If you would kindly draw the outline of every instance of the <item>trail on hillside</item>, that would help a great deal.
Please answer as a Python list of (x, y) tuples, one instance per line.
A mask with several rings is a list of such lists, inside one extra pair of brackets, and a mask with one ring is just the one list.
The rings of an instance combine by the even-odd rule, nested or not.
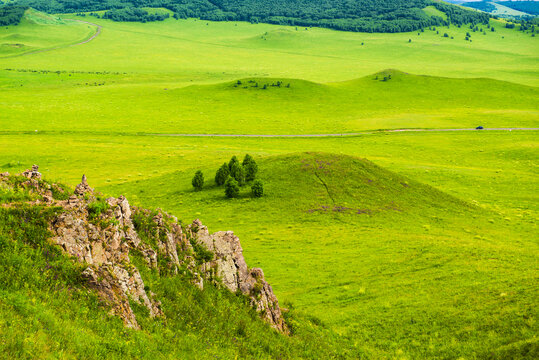
[(346, 137), (380, 133), (409, 132), (449, 132), (472, 131), (482, 132), (483, 131), (538, 131), (539, 128), (485, 128), (481, 129), (469, 128), (461, 128), (457, 129), (398, 129), (376, 130), (365, 131), (361, 132), (345, 133), (313, 134), (233, 134), (155, 134), (143, 134), (150, 136), (166, 136), (189, 137), (239, 137), (262, 138), (293, 137), (307, 138), (312, 137), (312, 138), (321, 137)]
[(94, 26), (97, 28), (95, 33), (89, 38), (83, 41), (74, 44), (62, 45), (54, 47), (30, 51), (25, 53), (2, 57), (3, 58), (19, 57), (22, 56), (34, 54), (46, 52), (59, 49), (65, 48), (72, 47), (85, 44), (93, 40), (101, 34), (102, 26), (97, 24), (85, 21), (73, 19), (64, 19)]

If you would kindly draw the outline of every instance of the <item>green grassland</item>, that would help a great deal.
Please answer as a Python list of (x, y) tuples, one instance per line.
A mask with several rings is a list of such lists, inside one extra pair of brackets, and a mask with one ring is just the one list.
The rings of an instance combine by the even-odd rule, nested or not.
[[(364, 353), (377, 357), (407, 356), (417, 358), (473, 356), (484, 358), (491, 353), (502, 359), (505, 353), (515, 357), (537, 350), (534, 300), (537, 296), (537, 243), (535, 235), (538, 214), (534, 160), (537, 132), (460, 133), (374, 134), (348, 138), (306, 139), (213, 139), (137, 136), (4, 135), (1, 162), (5, 170), (13, 170), (31, 162), (46, 164), (42, 171), (50, 177), (62, 177), (74, 185), (83, 167), (91, 183), (111, 194), (125, 193), (132, 202), (167, 209), (186, 221), (198, 216), (213, 229), (232, 229), (241, 237), (248, 263), (263, 267), (281, 301), (292, 302), (297, 309), (321, 319), (324, 325), (351, 338)], [(222, 188), (214, 187), (212, 179), (215, 169), (234, 154), (240, 155), (247, 152), (256, 156), (267, 195), (258, 201), (250, 198), (248, 189), (243, 189), (240, 199), (226, 201)], [(206, 174), (207, 184), (203, 192), (193, 192), (189, 181), (197, 168)], [(8, 148), (25, 143), (17, 158)], [(359, 155), (395, 172), (390, 172), (355, 156)], [(314, 174), (315, 170), (327, 185), (330, 196)], [(303, 149), (317, 149), (326, 153), (304, 153)]]
[(0, 57), (12, 57), (34, 51), (58, 47), (63, 47), (83, 41), (91, 36), (95, 33), (95, 27), (85, 24), (68, 20), (64, 20), (59, 17), (49, 15), (30, 9), (26, 11), (20, 25), (15, 26), (3, 27), (0, 33)]
[[(145, 133), (258, 134), (297, 134), (342, 133), (376, 129), (409, 128), (468, 128), (480, 125), (491, 127), (539, 127), (539, 89), (532, 87), (488, 79), (453, 79), (411, 75), (391, 70), (352, 81), (322, 84), (293, 79), (253, 78), (212, 85), (195, 85), (173, 89), (109, 84), (81, 83), (57, 87), (40, 85), (34, 97), (23, 96), (36, 85), (16, 86), (5, 95), (2, 102), (6, 122), (3, 131), (49, 131)], [(82, 76), (78, 74), (57, 74), (47, 76), (71, 79)], [(31, 106), (38, 100), (40, 107)], [(47, 77), (37, 73), (34, 77)]]
[[(16, 172), (37, 163), (46, 177), (75, 185), (85, 172), (91, 185), (110, 195), (126, 194), (131, 203), (166, 209), (186, 222), (199, 217), (212, 231), (233, 230), (240, 237), (248, 264), (262, 267), (281, 302), (290, 302), (301, 316), (309, 315), (328, 334), (323, 340), (318, 329), (298, 356), (314, 357), (317, 341), (329, 348), (319, 357), (330, 357), (333, 349), (350, 358), (350, 348), (369, 358), (532, 358), (539, 353), (537, 316), (538, 280), (537, 131), (499, 131), (395, 133), (374, 132), (352, 137), (304, 138), (214, 138), (146, 135), (157, 133), (300, 134), (346, 132), (394, 128), (513, 127), (538, 127), (537, 78), (538, 39), (504, 27), (502, 22), (492, 21), (497, 32), (472, 33), (473, 43), (463, 40), (468, 29), (454, 27), (409, 34), (367, 34), (255, 24), (166, 19), (163, 23), (131, 24), (85, 18), (103, 26), (102, 34), (86, 45), (0, 60), (0, 69), (0, 171)], [(223, 162), (248, 153), (256, 157), (267, 195), (253, 200), (245, 187), (239, 199), (226, 200), (222, 188), (215, 187), (212, 176)], [(155, 330), (129, 338), (152, 355), (160, 351), (143, 338), (150, 332), (161, 345), (169, 338)], [(198, 168), (204, 172), (207, 182), (202, 192), (192, 191), (191, 178)], [(288, 350), (294, 347), (272, 338), (264, 343)], [(196, 348), (197, 338), (188, 338), (183, 346)], [(216, 355), (219, 344), (213, 344), (204, 355)], [(238, 352), (227, 342), (225, 356)], [(20, 32), (39, 26), (23, 23)], [(337, 343), (332, 332), (342, 335), (342, 343)], [(29, 322), (24, 318), (17, 323), (22, 328)], [(260, 89), (281, 80), (282, 85)], [(4, 293), (0, 305), (10, 301)]]

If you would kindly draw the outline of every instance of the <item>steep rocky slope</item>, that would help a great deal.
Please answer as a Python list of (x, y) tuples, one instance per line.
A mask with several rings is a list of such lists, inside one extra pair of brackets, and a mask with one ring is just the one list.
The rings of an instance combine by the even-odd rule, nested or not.
[[(165, 317), (159, 298), (146, 287), (138, 269), (130, 260), (130, 256), (141, 256), (149, 267), (165, 273), (189, 278), (193, 285), (201, 288), (210, 283), (246, 297), (262, 318), (278, 331), (288, 334), (288, 327), (284, 320), (277, 300), (261, 269), (248, 267), (244, 259), (239, 239), (230, 231), (210, 234), (207, 228), (198, 220), (184, 227), (175, 217), (160, 210), (152, 211), (131, 206), (125, 197), (105, 199), (89, 186), (85, 176), (72, 194), (63, 186), (43, 181), (36, 165), (29, 170), (14, 176), (7, 173), (0, 174), (0, 187), (17, 190), (11, 194), (24, 193), (24, 203), (56, 209), (55, 215), (50, 222), (51, 242), (59, 246), (67, 254), (86, 266), (83, 274), (88, 287), (96, 291), (101, 301), (109, 307), (111, 312), (121, 318), (127, 327), (138, 328), (138, 322), (132, 307), (133, 303), (144, 306), (152, 317)], [(21, 202), (6, 201), (2, 206), (20, 206)]]

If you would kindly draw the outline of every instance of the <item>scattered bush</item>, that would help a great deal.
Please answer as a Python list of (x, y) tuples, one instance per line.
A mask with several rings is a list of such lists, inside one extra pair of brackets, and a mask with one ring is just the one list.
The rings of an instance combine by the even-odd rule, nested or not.
[(230, 174), (230, 171), (228, 166), (227, 163), (223, 163), (223, 164), (217, 171), (215, 177), (215, 183), (220, 186), (223, 185)]
[(192, 180), (192, 185), (196, 191), (201, 191), (204, 184), (204, 176), (201, 170), (198, 170)]
[(233, 156), (230, 160), (228, 164), (228, 168), (230, 172), (232, 171), (232, 167), (235, 163), (239, 164), (239, 161), (236, 156)]
[(263, 188), (263, 184), (262, 181), (258, 180), (255, 180), (251, 188), (253, 197), (258, 198), (262, 197), (264, 192)]
[(246, 154), (242, 164), (245, 170), (245, 173), (246, 181), (253, 181), (256, 177), (257, 171), (258, 173), (258, 167), (254, 159), (248, 154)]
[(225, 193), (226, 197), (231, 198), (235, 198), (239, 196), (239, 187), (238, 182), (234, 179), (230, 175), (225, 183)]
[(242, 165), (238, 163), (234, 163), (230, 172), (230, 176), (232, 177), (237, 181), (239, 186), (243, 186), (245, 183), (246, 178), (245, 174), (245, 170)]

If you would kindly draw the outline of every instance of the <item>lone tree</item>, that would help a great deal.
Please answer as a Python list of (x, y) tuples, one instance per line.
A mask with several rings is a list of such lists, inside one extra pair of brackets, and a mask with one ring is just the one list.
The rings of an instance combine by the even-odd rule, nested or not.
[(202, 189), (204, 182), (204, 176), (201, 170), (198, 170), (192, 180), (192, 184), (195, 190), (198, 191), (202, 190)]
[(246, 179), (245, 175), (245, 171), (242, 165), (238, 162), (233, 164), (230, 172), (230, 176), (232, 177), (238, 182), (239, 186), (243, 186), (245, 183), (245, 179)]
[(239, 187), (238, 183), (235, 179), (230, 176), (226, 179), (225, 186), (225, 194), (227, 198), (235, 198), (239, 196)]
[(228, 168), (231, 173), (233, 165), (234, 164), (236, 163), (239, 164), (239, 161), (236, 156), (233, 156), (230, 160), (228, 164)]
[(247, 182), (252, 181), (256, 178), (256, 175), (258, 171), (258, 167), (254, 159), (248, 154), (246, 154), (242, 164), (245, 170), (245, 179)]
[(264, 192), (263, 188), (263, 184), (261, 180), (255, 180), (251, 188), (253, 197), (258, 198), (262, 197)]
[(225, 162), (217, 171), (215, 176), (215, 180), (216, 184), (220, 186), (223, 185), (230, 174), (229, 168), (227, 163)]

